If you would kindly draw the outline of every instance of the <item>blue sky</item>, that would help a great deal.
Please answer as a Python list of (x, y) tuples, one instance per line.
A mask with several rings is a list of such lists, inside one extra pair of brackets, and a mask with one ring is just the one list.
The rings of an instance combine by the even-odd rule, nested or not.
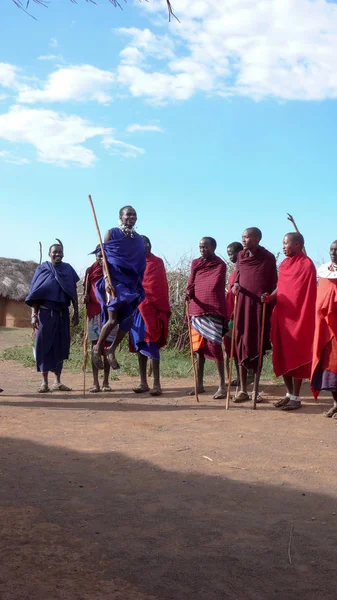
[(282, 249), (282, 237), (291, 227), (286, 218), (286, 211), (292, 213), (305, 237), (308, 253), (316, 263), (328, 260), (329, 243), (337, 237), (335, 220), (337, 180), (336, 155), (337, 123), (337, 4), (320, 0), (198, 0), (176, 0), (173, 6), (182, 23), (168, 22), (165, 0), (125, 5), (123, 11), (116, 9), (106, 0), (100, 0), (98, 8), (81, 0), (77, 6), (66, 0), (51, 0), (48, 9), (31, 5), (35, 21), (16, 8), (11, 0), (3, 0), (0, 28), (0, 157), (2, 229), (0, 239), (0, 256), (38, 260), (40, 239), (46, 256), (47, 247), (57, 236), (65, 245), (65, 259), (82, 273), (91, 260), (87, 255), (97, 242), (87, 196), (92, 194), (102, 232), (117, 224), (118, 208), (130, 203), (138, 210), (138, 231), (151, 237), (154, 252), (173, 263), (184, 254), (198, 255), (198, 240), (205, 234), (217, 238), (219, 254), (225, 254), (227, 243), (239, 239), (245, 226), (261, 227), (265, 246), (276, 253)]

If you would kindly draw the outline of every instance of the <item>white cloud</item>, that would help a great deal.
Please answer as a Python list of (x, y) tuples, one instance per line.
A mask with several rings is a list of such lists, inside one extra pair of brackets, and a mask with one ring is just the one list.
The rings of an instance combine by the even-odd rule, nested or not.
[(18, 165), (25, 165), (30, 163), (30, 161), (26, 158), (24, 158), (16, 157), (12, 152), (8, 151), (0, 151), (0, 160), (6, 163)]
[(82, 102), (92, 100), (105, 104), (111, 101), (111, 97), (109, 91), (114, 81), (114, 75), (112, 72), (99, 69), (91, 65), (81, 65), (77, 66), (65, 67), (59, 69), (51, 74), (42, 88), (27, 87), (19, 92), (18, 102), (30, 104), (40, 102), (48, 102), (46, 103), (71, 101)]
[(6, 63), (0, 63), (0, 86), (11, 89), (15, 89), (17, 85), (17, 79), (19, 71), (18, 67), (14, 65)]
[(55, 38), (50, 38), (49, 46), (52, 48), (54, 48), (58, 47), (58, 40)]
[(163, 129), (160, 127), (156, 125), (148, 125), (132, 124), (127, 127), (126, 131), (130, 133), (141, 132), (148, 132), (146, 131), (153, 132), (157, 132), (162, 133)]
[(47, 61), (63, 61), (63, 57), (60, 55), (49, 54), (45, 55), (42, 55), (38, 57), (38, 60)]
[(145, 149), (117, 140), (110, 136), (106, 136), (102, 142), (103, 146), (107, 149), (111, 149), (112, 153), (115, 154), (117, 153), (129, 158), (135, 158), (145, 153)]
[(92, 167), (97, 159), (93, 151), (84, 144), (94, 138), (101, 138), (106, 148), (115, 146), (115, 151), (124, 156), (136, 156), (145, 152), (140, 148), (134, 147), (114, 139), (112, 129), (96, 126), (76, 115), (64, 115), (51, 110), (28, 108), (16, 105), (11, 107), (7, 114), (0, 114), (0, 138), (16, 144), (26, 144), (35, 147), (38, 161), (61, 166), (73, 165), (83, 167)]
[[(259, 99), (270, 97), (299, 100), (318, 100), (337, 97), (337, 4), (321, 0), (180, 0), (176, 10), (181, 23), (171, 22), (168, 35), (157, 35), (148, 29), (125, 28), (118, 30), (131, 38), (131, 42), (121, 53), (121, 62), (118, 69), (118, 81), (129, 89), (132, 95), (138, 97), (142, 96), (155, 103), (162, 103), (171, 100), (185, 100), (199, 92), (217, 94), (221, 96), (241, 95)], [(163, 10), (162, 0), (152, 0), (141, 5), (141, 9), (155, 17), (155, 26), (162, 24), (167, 17)]]

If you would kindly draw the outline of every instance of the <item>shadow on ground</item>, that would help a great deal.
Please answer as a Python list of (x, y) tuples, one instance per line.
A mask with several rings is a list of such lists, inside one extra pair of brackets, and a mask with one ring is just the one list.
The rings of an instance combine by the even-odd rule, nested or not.
[(1, 482), (1, 539), (0, 594), (2, 600), (270, 600), (336, 600), (336, 498), (283, 487), (244, 483), (221, 477), (164, 470), (153, 464), (114, 451), (106, 453), (83, 453), (13, 438), (2, 438), (0, 450)]

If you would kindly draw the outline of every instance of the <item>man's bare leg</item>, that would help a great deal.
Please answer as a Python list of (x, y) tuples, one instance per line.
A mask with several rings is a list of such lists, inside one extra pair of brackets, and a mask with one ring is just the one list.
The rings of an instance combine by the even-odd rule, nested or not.
[(333, 392), (332, 391), (333, 401), (333, 407), (328, 411), (323, 413), (324, 416), (330, 418), (334, 417), (335, 418), (337, 414), (337, 391)]
[(40, 386), (38, 390), (39, 393), (45, 393), (50, 391), (48, 381), (48, 372), (43, 372), (42, 375), (42, 381)]
[(116, 370), (120, 368), (120, 367), (116, 358), (115, 357), (115, 353), (117, 348), (124, 338), (126, 334), (126, 332), (125, 332), (119, 328), (114, 342), (107, 348), (106, 349), (106, 357), (109, 363), (110, 367), (114, 370)]
[[(204, 372), (205, 358), (203, 353), (199, 351), (197, 353), (197, 386), (198, 394), (204, 393), (205, 392), (203, 380), (204, 380)], [(191, 396), (195, 395), (195, 391), (194, 389), (189, 392), (190, 397)]]
[(61, 381), (62, 367), (59, 371), (55, 371), (54, 374), (55, 377), (53, 387), (52, 385), (52, 390), (55, 391), (71, 391), (71, 388), (61, 383)]
[[(108, 321), (104, 325), (101, 330), (99, 337), (96, 344), (92, 348), (92, 361), (97, 369), (104, 369), (104, 364), (102, 360), (102, 356), (103, 352), (104, 344), (113, 329), (117, 324), (118, 315), (117, 311), (108, 311)], [(110, 364), (114, 368), (120, 368), (118, 367), (114, 367)]]
[(162, 390), (160, 382), (160, 360), (158, 359), (152, 359), (153, 369), (153, 387), (149, 394), (152, 396), (159, 396), (162, 394)]
[[(219, 377), (219, 387), (217, 391), (213, 396), (214, 399), (222, 399), (226, 398), (226, 394), (225, 375), (224, 362), (222, 362), (216, 361), (217, 368)], [(229, 384), (230, 386), (230, 381)]]
[[(91, 360), (93, 377), (93, 385), (90, 389), (89, 391), (93, 393), (97, 393), (100, 392), (100, 387), (99, 383), (98, 372), (99, 372), (93, 360)], [(91, 347), (92, 345), (92, 350), (95, 345), (96, 343), (97, 342), (93, 341)]]
[(140, 378), (140, 385), (137, 387), (132, 389), (136, 393), (143, 393), (149, 391), (149, 388), (147, 380), (147, 369), (148, 357), (138, 352), (137, 355), (138, 355), (138, 359)]
[(104, 362), (104, 375), (102, 388), (103, 392), (108, 392), (112, 391), (112, 390), (109, 384), (110, 366), (110, 365), (105, 355), (103, 360)]

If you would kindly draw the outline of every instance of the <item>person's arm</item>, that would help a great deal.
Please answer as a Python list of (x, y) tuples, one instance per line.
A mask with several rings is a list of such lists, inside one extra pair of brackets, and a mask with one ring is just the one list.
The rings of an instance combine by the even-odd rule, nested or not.
[(32, 309), (31, 316), (31, 323), (33, 330), (38, 329), (39, 323), (38, 313), (39, 311), (39, 305), (36, 303), (34, 303), (31, 308)]
[(107, 242), (111, 240), (111, 231), (109, 230), (105, 233), (104, 238), (104, 242)]
[(267, 293), (262, 294), (261, 297), (261, 302), (264, 303), (269, 303), (275, 301), (276, 301), (278, 288), (277, 290), (277, 287), (271, 294)]

